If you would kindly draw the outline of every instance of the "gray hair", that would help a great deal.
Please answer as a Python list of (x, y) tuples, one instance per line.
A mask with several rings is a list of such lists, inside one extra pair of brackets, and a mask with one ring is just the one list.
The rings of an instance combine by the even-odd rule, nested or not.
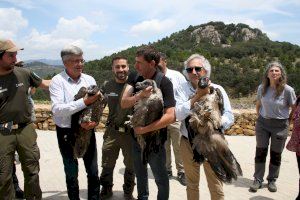
[(64, 61), (68, 60), (71, 56), (75, 56), (73, 55), (79, 56), (83, 55), (83, 53), (82, 49), (76, 46), (72, 45), (68, 45), (64, 47), (61, 51), (61, 57), (63, 61)]
[(206, 71), (206, 76), (209, 77), (210, 77), (211, 73), (211, 66), (208, 60), (203, 56), (199, 54), (192, 54), (184, 63), (184, 68), (183, 73), (188, 80), (189, 80), (188, 74), (186, 70), (187, 66), (188, 68), (188, 63), (194, 59), (198, 59), (202, 61), (203, 67)]
[(287, 82), (287, 77), (285, 69), (281, 63), (277, 61), (273, 61), (269, 63), (268, 63), (266, 67), (265, 68), (264, 75), (263, 73), (262, 86), (263, 86), (262, 93), (263, 97), (266, 94), (267, 90), (267, 89), (270, 85), (270, 81), (268, 77), (268, 73), (270, 68), (274, 66), (279, 68), (281, 72), (281, 79), (280, 77), (279, 82), (276, 86), (276, 90), (275, 97), (277, 97), (281, 94), (284, 89), (285, 85)]

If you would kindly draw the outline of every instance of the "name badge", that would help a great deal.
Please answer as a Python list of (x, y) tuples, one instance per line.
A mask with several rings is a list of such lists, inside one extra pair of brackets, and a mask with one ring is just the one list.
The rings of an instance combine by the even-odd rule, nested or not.
[(119, 127), (119, 130), (117, 131), (125, 133), (125, 128), (123, 127)]

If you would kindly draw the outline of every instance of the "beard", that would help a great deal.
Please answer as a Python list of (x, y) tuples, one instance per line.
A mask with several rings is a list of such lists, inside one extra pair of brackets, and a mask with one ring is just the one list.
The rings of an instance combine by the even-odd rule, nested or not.
[(13, 64), (9, 65), (8, 65), (1, 67), (4, 71), (9, 71), (13, 70), (15, 65)]
[(115, 73), (115, 78), (121, 81), (125, 81), (126, 80), (128, 76), (128, 72), (119, 72)]

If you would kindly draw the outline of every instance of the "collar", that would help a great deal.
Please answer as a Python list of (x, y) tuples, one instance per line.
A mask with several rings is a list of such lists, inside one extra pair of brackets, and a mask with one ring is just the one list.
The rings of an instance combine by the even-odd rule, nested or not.
[(81, 75), (78, 80), (79, 81), (76, 81), (69, 76), (66, 71), (65, 69), (63, 72), (64, 79), (65, 78), (66, 78), (68, 82), (76, 83), (80, 83), (81, 82), (82, 74)]

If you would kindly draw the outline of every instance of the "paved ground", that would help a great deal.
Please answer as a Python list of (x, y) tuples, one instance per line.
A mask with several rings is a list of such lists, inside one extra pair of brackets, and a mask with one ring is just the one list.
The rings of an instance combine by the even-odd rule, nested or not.
[[(244, 176), (239, 178), (238, 180), (229, 185), (224, 185), (225, 195), (225, 199), (230, 200), (241, 200), (245, 199), (258, 200), (269, 200), (273, 199), (280, 200), (290, 200), (294, 199), (298, 191), (298, 172), (294, 153), (285, 150), (283, 154), (280, 176), (277, 182), (278, 188), (278, 192), (274, 193), (270, 193), (266, 187), (260, 190), (256, 193), (252, 193), (248, 191), (249, 186), (252, 182), (252, 178), (254, 167), (255, 137), (243, 136), (231, 136), (227, 138), (231, 148), (238, 160), (243, 170)], [(41, 157), (40, 161), (41, 165), (40, 178), (40, 182), (43, 193), (43, 199), (54, 200), (67, 200), (66, 192), (65, 179), (63, 168), (62, 160), (57, 146), (56, 133), (52, 131), (38, 131), (38, 143), (41, 153)], [(114, 194), (111, 200), (121, 200), (123, 195), (122, 189), (124, 169), (122, 162), (123, 158), (121, 155), (117, 161), (117, 165), (114, 174)], [(185, 188), (174, 178), (170, 182), (170, 200), (182, 200), (186, 199), (186, 193)], [(87, 199), (87, 184), (85, 170), (81, 159), (79, 163), (80, 173), (79, 172), (80, 194), (81, 199)], [(203, 200), (210, 199), (205, 178), (202, 170), (201, 172), (200, 195)], [(151, 172), (149, 169), (150, 200), (156, 200), (157, 189)], [(102, 133), (97, 133), (98, 155), (99, 163), (101, 162)], [(17, 165), (17, 174), (22, 184), (23, 182), (23, 177), (20, 169), (20, 165)], [(99, 172), (101, 170), (101, 164), (99, 164)], [(172, 174), (176, 174), (175, 168)], [(136, 188), (133, 195), (136, 196)]]

